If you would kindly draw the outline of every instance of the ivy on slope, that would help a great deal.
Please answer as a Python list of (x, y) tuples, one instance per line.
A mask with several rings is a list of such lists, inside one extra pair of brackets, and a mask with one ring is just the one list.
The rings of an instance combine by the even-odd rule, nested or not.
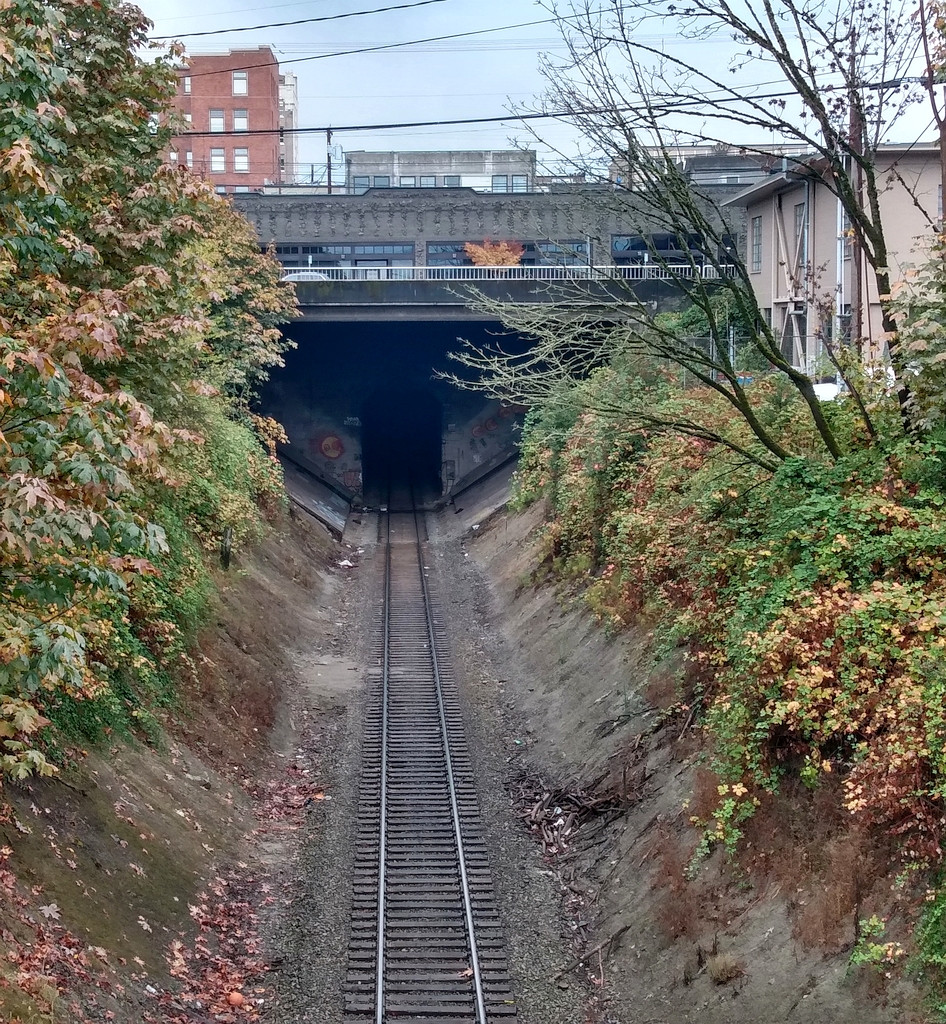
[[(891, 429), (889, 444), (866, 443), (851, 407), (842, 401), (829, 408), (835, 430), (845, 438), (846, 454), (834, 462), (813, 454), (787, 459), (771, 474), (715, 444), (667, 431), (628, 429), (617, 414), (592, 411), (616, 407), (623, 393), (647, 389), (657, 410), (689, 404), (692, 414), (719, 425), (730, 414), (704, 389), (679, 390), (611, 368), (597, 372), (562, 401), (533, 411), (526, 425), (517, 496), (523, 505), (543, 495), (549, 506), (543, 541), (546, 563), (558, 577), (580, 581), (591, 608), (617, 631), (632, 623), (651, 627), (656, 649), (686, 651), (687, 677), (681, 680), (678, 708), (703, 722), (719, 787), (716, 807), (700, 821), (702, 855), (719, 845), (736, 852), (746, 819), (790, 778), (814, 789), (829, 775), (840, 779), (843, 803), (853, 822), (893, 837), (907, 877), (931, 879), (915, 964), (931, 978), (944, 977), (943, 895), (935, 880), (946, 857), (946, 432), (934, 430), (913, 439)], [(763, 382), (755, 394), (761, 416), (779, 420), (796, 450), (804, 450), (803, 417), (794, 415), (776, 389)], [(896, 415), (880, 394), (874, 416)]]
[(279, 428), (249, 413), (255, 387), (285, 348), (276, 326), (293, 314), (294, 296), (279, 284), (277, 262), (260, 252), (249, 227), (207, 184), (163, 162), (173, 126), (167, 114), (175, 83), (174, 54), (145, 62), (136, 54), (147, 45), (147, 22), (135, 7), (111, 0), (5, 0), (0, 5), (0, 410), (0, 777), (53, 772), (54, 722), (74, 734), (94, 737), (148, 726), (155, 707), (173, 701), (175, 674), (188, 669), (187, 652), (214, 592), (208, 566), (226, 527), (238, 542), (253, 536), (281, 503), (280, 473), (270, 448)]

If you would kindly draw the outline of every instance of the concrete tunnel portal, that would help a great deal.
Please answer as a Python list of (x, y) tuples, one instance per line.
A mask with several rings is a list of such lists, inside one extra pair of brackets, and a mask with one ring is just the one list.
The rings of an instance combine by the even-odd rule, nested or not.
[[(260, 411), (284, 424), (290, 443), (279, 452), (291, 464), (321, 479), (354, 503), (382, 504), (390, 482), (396, 486), (412, 481), (421, 499), (429, 502), (447, 494), (499, 464), (516, 452), (523, 409), (506, 406), (481, 394), (461, 389), (436, 374), (458, 366), (448, 358), (465, 337), (475, 344), (494, 344), (502, 330), (499, 324), (441, 321), (405, 322), (300, 322), (286, 326), (285, 333), (297, 346), (286, 353), (284, 368), (274, 368), (260, 398)], [(517, 341), (506, 335), (504, 348)]]

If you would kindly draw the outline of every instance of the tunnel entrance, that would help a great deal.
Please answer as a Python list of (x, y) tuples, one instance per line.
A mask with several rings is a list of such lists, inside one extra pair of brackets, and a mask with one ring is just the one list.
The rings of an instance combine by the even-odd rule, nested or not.
[(442, 410), (439, 402), (427, 390), (406, 388), (397, 390), (387, 389), (374, 391), (364, 403), (362, 417), (362, 464), (364, 500), (371, 505), (386, 503), (389, 487), (402, 491), (412, 485), (418, 501), (432, 501), (441, 495), (442, 427)]

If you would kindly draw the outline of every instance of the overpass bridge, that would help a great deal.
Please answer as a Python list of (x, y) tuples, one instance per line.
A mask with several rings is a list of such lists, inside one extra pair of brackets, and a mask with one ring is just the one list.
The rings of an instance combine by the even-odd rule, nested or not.
[(714, 267), (634, 264), (619, 266), (377, 266), (292, 268), (282, 278), (296, 287), (303, 315), (283, 329), (297, 346), (286, 354), (286, 367), (274, 371), (262, 395), (262, 410), (282, 423), (291, 442), (282, 453), (293, 467), (289, 475), (307, 474), (327, 486), (346, 503), (383, 503), (387, 481), (413, 477), (431, 501), (459, 494), (469, 484), (516, 455), (524, 410), (451, 385), (441, 373), (451, 368), (450, 357), (467, 340), (481, 348), (499, 343), (508, 351), (527, 348), (528, 340), (509, 333), (494, 316), (471, 306), (471, 290), (501, 302), (563, 304), (613, 317), (615, 305), (646, 301), (654, 309), (673, 310), (683, 298), (678, 279), (683, 274), (711, 281), (720, 275)]
[(284, 328), (297, 347), (286, 354), (286, 367), (275, 371), (262, 396), (262, 410), (284, 424), (290, 443), (284, 453), (298, 472), (309, 473), (350, 503), (379, 503), (388, 479), (417, 478), (431, 501), (450, 496), (515, 455), (524, 411), (450, 385), (439, 372), (450, 369), (449, 355), (467, 340), (480, 347), (495, 344), (499, 335), (504, 348), (527, 347), (527, 340), (509, 334), (496, 319), (470, 305), (472, 289), (496, 301), (568, 304), (612, 315), (615, 303), (647, 302), (657, 309), (673, 309), (681, 301), (680, 274), (714, 280), (719, 274), (713, 267), (636, 264), (619, 266), (377, 266), (292, 268), (283, 277), (295, 285), (303, 316)]
[[(352, 502), (370, 502), (388, 476), (419, 475), (436, 498), (458, 494), (467, 483), (517, 450), (522, 411), (450, 385), (438, 372), (457, 368), (449, 357), (466, 340), (479, 347), (498, 343), (511, 352), (529, 343), (470, 305), (472, 289), (496, 301), (573, 304), (576, 310), (614, 316), (614, 305), (636, 300), (654, 309), (674, 310), (683, 298), (674, 278), (684, 272), (712, 279), (715, 270), (701, 265), (699, 238), (682, 238), (654, 214), (652, 202), (627, 190), (594, 186), (535, 193), (481, 193), (468, 188), (370, 188), (364, 195), (236, 194), (232, 202), (254, 225), (261, 247), (272, 246), (297, 290), (302, 316), (282, 329), (297, 347), (286, 353), (284, 368), (275, 368), (261, 399), (261, 409), (283, 424), (291, 441), (286, 454)], [(488, 239), (513, 241), (523, 246), (523, 267), (469, 266), (466, 245)], [(646, 260), (654, 252), (673, 265), (670, 270)], [(708, 205), (705, 216), (714, 224), (718, 214)], [(727, 199), (737, 188), (726, 186), (718, 196)], [(744, 231), (732, 226), (734, 242)]]
[(659, 310), (675, 309), (681, 300), (679, 278), (698, 277), (711, 281), (720, 277), (716, 267), (683, 265), (670, 268), (653, 263), (596, 266), (572, 265), (530, 266), (401, 266), (296, 268), (286, 272), (282, 279), (295, 284), (303, 321), (490, 321), (496, 318), (470, 305), (472, 290), (496, 302), (572, 304), (585, 310), (599, 308), (603, 313), (617, 303), (644, 302)]

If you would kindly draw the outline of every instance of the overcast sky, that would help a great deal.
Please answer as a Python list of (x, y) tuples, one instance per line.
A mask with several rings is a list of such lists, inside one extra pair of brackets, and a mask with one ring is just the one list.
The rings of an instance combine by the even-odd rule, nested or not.
[[(526, 106), (546, 88), (537, 66), (541, 51), (564, 56), (561, 39), (545, 8), (529, 0), (432, 0), (410, 8), (417, 0), (278, 0), (274, 4), (241, 0), (135, 0), (155, 25), (153, 35), (179, 37), (191, 53), (219, 52), (238, 47), (271, 46), (283, 70), (296, 72), (299, 82), (299, 123), (303, 128), (330, 125), (337, 129), (356, 125), (502, 116), (518, 106)], [(539, 144), (511, 118), (506, 124), (351, 132), (337, 130), (332, 141), (343, 150), (478, 149), (507, 148), (516, 138), (538, 150), (540, 164), (555, 160), (554, 148), (572, 154), (575, 137), (572, 128), (557, 121), (537, 121), (535, 130), (549, 146)], [(656, 34), (646, 39), (652, 46), (687, 47), (681, 56), (698, 64), (703, 56), (694, 49), (701, 46), (714, 69), (725, 65), (729, 44), (721, 37), (700, 42)], [(219, 30), (278, 23), (396, 6), (403, 9), (315, 23), (217, 34)], [(888, 141), (909, 141), (928, 136), (928, 113), (919, 110), (890, 134)], [(302, 134), (299, 141), (300, 163), (325, 163), (325, 136)], [(346, 56), (332, 56), (335, 52), (464, 33), (478, 34)], [(733, 143), (770, 141), (735, 137)]]
[[(179, 35), (191, 53), (218, 52), (238, 47), (271, 45), (283, 70), (296, 72), (299, 82), (300, 126), (338, 126), (503, 116), (516, 104), (527, 103), (545, 87), (537, 68), (539, 51), (562, 47), (555, 28), (542, 8), (528, 0), (441, 0), (412, 8), (314, 24), (188, 37), (186, 33), (274, 23), (407, 4), (413, 0), (293, 0), (264, 4), (250, 0), (136, 0), (154, 24), (154, 36)], [(508, 148), (511, 137), (524, 135), (511, 121), (506, 125), (337, 133), (332, 140), (345, 149), (475, 149)], [(349, 56), (322, 56), (339, 51), (502, 27), (520, 26), (468, 37)], [(300, 161), (325, 162), (325, 137), (303, 135), (300, 139)], [(571, 136), (567, 127), (550, 123), (541, 130), (557, 146)]]

